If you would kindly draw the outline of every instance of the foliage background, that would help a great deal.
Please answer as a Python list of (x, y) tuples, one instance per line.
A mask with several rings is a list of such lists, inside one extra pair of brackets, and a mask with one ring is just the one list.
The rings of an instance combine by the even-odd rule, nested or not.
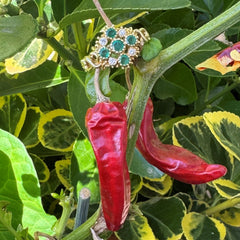
[[(135, 142), (129, 143), (128, 158), (132, 187), (132, 208), (128, 218), (122, 229), (113, 235), (119, 239), (216, 239), (237, 240), (240, 233), (240, 212), (239, 208), (240, 178), (239, 172), (240, 166), (239, 140), (240, 132), (239, 78), (238, 71), (224, 75), (212, 70), (196, 71), (195, 66), (231, 44), (239, 41), (239, 29), (238, 20), (240, 13), (238, 1), (222, 0), (187, 0), (139, 1), (136, 7), (136, 1), (105, 0), (100, 2), (114, 24), (146, 28), (151, 36), (160, 40), (163, 48), (157, 57), (148, 62), (140, 59), (131, 74), (136, 92), (129, 95), (134, 99), (133, 112), (129, 120), (139, 119), (136, 125), (140, 125), (140, 117), (144, 110), (144, 104), (150, 94), (154, 104), (154, 124), (161, 141), (182, 146), (190, 150), (210, 163), (219, 163), (228, 167), (228, 174), (223, 178), (208, 184), (191, 186), (173, 180), (146, 162), (137, 150), (133, 151)], [(6, 1), (1, 0), (0, 32), (0, 128), (0, 162), (1, 166), (0, 191), (0, 239), (33, 239), (34, 231), (39, 231), (65, 239), (86, 239), (90, 237), (89, 226), (93, 225), (97, 217), (93, 215), (85, 225), (73, 231), (74, 213), (68, 218), (73, 209), (71, 198), (71, 187), (74, 187), (74, 199), (76, 205), (78, 192), (84, 187), (91, 189), (91, 198), (89, 216), (96, 211), (100, 199), (99, 192), (98, 175), (94, 155), (87, 137), (84, 118), (88, 108), (94, 105), (96, 99), (93, 84), (93, 72), (85, 73), (82, 69), (80, 61), (90, 51), (99, 30), (105, 25), (91, 1), (53, 0)], [(124, 101), (127, 91), (123, 69), (112, 71), (106, 70), (101, 73), (101, 86), (105, 94), (109, 95), (112, 101)], [(157, 47), (150, 45), (145, 59), (156, 55)], [(214, 31), (207, 31), (209, 27), (208, 23), (220, 15), (223, 20), (211, 25)], [(105, 233), (101, 238), (108, 239), (111, 233)], [(220, 40), (212, 39), (223, 32)], [(51, 228), (58, 218), (63, 220)], [(201, 35), (200, 29), (206, 30), (205, 36)], [(63, 207), (63, 213), (59, 205), (59, 201)], [(52, 196), (53, 191), (59, 194)], [(107, 84), (109, 78), (110, 89)]]

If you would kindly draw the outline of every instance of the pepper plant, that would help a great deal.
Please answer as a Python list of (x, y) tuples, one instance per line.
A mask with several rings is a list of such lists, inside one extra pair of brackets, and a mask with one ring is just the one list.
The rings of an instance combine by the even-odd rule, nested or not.
[[(239, 150), (240, 134), (240, 115), (239, 100), (240, 94), (238, 65), (240, 61), (238, 48), (239, 34), (240, 3), (236, 0), (229, 1), (219, 0), (168, 0), (130, 1), (105, 0), (100, 1), (103, 9), (116, 28), (126, 27), (134, 29), (146, 28), (151, 39), (145, 42), (141, 52), (126, 76), (122, 68), (113, 69), (107, 68), (100, 71), (99, 80), (100, 92), (111, 101), (123, 103), (127, 97), (127, 127), (128, 135), (126, 142), (120, 141), (120, 147), (127, 145), (126, 157), (131, 183), (131, 204), (119, 230), (115, 232), (107, 230), (100, 202), (102, 191), (106, 189), (111, 193), (115, 186), (101, 184), (101, 195), (99, 188), (99, 175), (94, 152), (89, 140), (95, 133), (90, 131), (89, 136), (85, 123), (85, 116), (89, 108), (95, 109), (98, 94), (94, 85), (94, 70), (84, 71), (81, 61), (89, 54), (105, 24), (93, 2), (88, 0), (0, 0), (0, 164), (0, 239), (62, 239), (66, 240), (85, 239), (148, 239), (195, 240), (199, 239), (228, 240), (238, 239), (240, 234), (240, 173), (240, 154)], [(151, 157), (156, 157), (150, 143), (151, 139), (148, 135), (145, 142), (139, 138), (142, 128), (142, 119), (148, 119), (147, 126), (154, 126), (160, 144), (166, 144), (173, 149), (186, 149), (189, 154), (198, 156), (208, 166), (221, 166), (221, 178), (205, 183), (195, 182), (183, 171), (184, 179), (177, 177), (177, 172), (171, 169), (167, 172), (161, 163), (162, 171), (147, 162), (149, 155), (142, 151), (142, 141), (147, 144)], [(91, 195), (89, 207), (80, 192), (84, 188), (89, 188)], [(150, 96), (152, 100), (154, 109), (153, 117), (145, 118)], [(100, 176), (104, 181), (118, 173), (118, 169), (110, 169), (109, 175)], [(178, 156), (169, 150), (169, 155), (175, 162)], [(102, 130), (102, 138), (110, 136)], [(116, 204), (116, 197), (108, 205)], [(193, 177), (199, 165), (191, 172)], [(221, 55), (226, 58), (216, 58)]]

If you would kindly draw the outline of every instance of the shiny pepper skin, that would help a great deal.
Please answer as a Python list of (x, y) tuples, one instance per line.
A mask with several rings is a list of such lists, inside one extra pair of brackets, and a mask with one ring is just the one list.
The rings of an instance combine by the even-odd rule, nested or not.
[(115, 102), (101, 102), (96, 104), (93, 108), (88, 109), (86, 116), (86, 125), (91, 143), (96, 157), (99, 172), (100, 188), (103, 213), (108, 229), (112, 231), (117, 231), (124, 222), (128, 214), (128, 210), (130, 205), (130, 195), (131, 191), (129, 174), (126, 159), (127, 137), (127, 119), (126, 114), (121, 103)]
[(179, 181), (190, 184), (199, 184), (208, 182), (216, 179), (225, 175), (227, 170), (224, 166), (217, 164), (209, 164), (199, 157), (191, 152), (183, 148), (176, 146), (167, 144), (163, 144), (159, 139), (154, 129), (152, 121), (153, 109), (153, 105), (151, 100), (149, 97), (146, 107), (140, 129), (137, 141), (136, 146), (141, 153), (147, 161), (159, 169), (173, 178)]

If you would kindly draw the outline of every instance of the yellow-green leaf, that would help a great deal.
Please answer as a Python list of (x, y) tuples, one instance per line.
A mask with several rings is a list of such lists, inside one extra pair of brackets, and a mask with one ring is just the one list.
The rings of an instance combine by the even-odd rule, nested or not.
[(43, 146), (50, 149), (64, 152), (71, 151), (74, 143), (78, 136), (80, 131), (77, 125), (74, 120), (71, 112), (63, 109), (57, 109), (42, 115), (39, 124), (38, 129), (38, 133), (39, 139)]
[(240, 227), (240, 209), (235, 207), (232, 207), (219, 212), (219, 213), (214, 214), (214, 217), (219, 218), (225, 223), (232, 226), (236, 227)]
[(171, 188), (173, 183), (172, 178), (165, 174), (164, 176), (158, 179), (143, 178), (143, 186), (144, 186), (155, 192), (159, 193), (160, 195), (164, 195), (168, 193)]
[(15, 95), (11, 95), (0, 97), (0, 128), (14, 134), (17, 138), (21, 130), (25, 120), (27, 108), (26, 102), (22, 95), (23, 94), (17, 94)]
[(69, 160), (60, 160), (56, 162), (55, 161), (56, 172), (58, 177), (60, 181), (65, 187), (69, 189), (71, 187), (70, 176), (70, 169), (71, 161)]
[(229, 180), (225, 179), (218, 179), (214, 181), (213, 182), (213, 183), (216, 189), (221, 196), (229, 199), (235, 197), (239, 195), (240, 197), (240, 186), (236, 184)]
[(48, 180), (50, 176), (50, 172), (45, 162), (40, 158), (36, 155), (34, 154), (30, 154), (31, 157), (35, 168), (38, 176), (39, 182), (44, 182), (48, 181)]
[(199, 200), (193, 200), (192, 202), (191, 211), (194, 212), (202, 212), (209, 208), (208, 202), (207, 204), (205, 201)]
[(143, 182), (142, 177), (139, 176), (135, 174), (130, 174), (131, 186), (131, 198), (132, 200), (135, 199), (136, 196), (141, 189), (143, 185)]
[(226, 233), (226, 229), (224, 225), (219, 221), (213, 218), (208, 217), (204, 215), (199, 214), (199, 213), (192, 212), (185, 215), (182, 221), (182, 226), (184, 234), (187, 240), (203, 240), (207, 239), (216, 240), (224, 240), (225, 238)]
[(156, 240), (156, 239), (152, 230), (148, 223), (148, 221), (146, 217), (142, 216), (135, 216), (126, 220), (123, 226), (116, 234), (119, 240), (124, 240), (129, 239), (134, 240), (132, 239), (141, 240)]
[(205, 113), (203, 116), (205, 121), (212, 133), (220, 144), (229, 152), (239, 160), (240, 160), (240, 117), (232, 113), (219, 111), (220, 112)]
[(189, 150), (195, 154), (199, 156), (207, 162), (210, 163), (214, 163), (221, 164), (227, 167), (228, 171), (224, 178), (231, 178), (233, 160), (231, 156), (218, 142), (210, 131), (204, 120), (202, 116), (192, 117), (186, 118), (178, 122), (174, 125), (173, 132), (173, 137), (172, 135), (174, 145), (180, 146)]
[(42, 113), (39, 107), (29, 107), (27, 110), (26, 118), (24, 122), (24, 124), (19, 135), (19, 138), (24, 144), (27, 148), (35, 147), (39, 142), (38, 135), (38, 131), (37, 131), (40, 118), (42, 114)]
[(183, 233), (181, 224), (182, 220), (186, 213), (186, 208), (182, 200), (176, 197), (162, 198), (155, 197), (149, 200), (139, 204), (140, 209), (147, 218), (150, 226), (154, 229), (154, 233), (157, 238), (163, 240), (171, 239), (172, 240), (177, 240), (181, 239), (182, 233)]
[[(16, 54), (12, 57), (5, 60), (5, 64), (7, 72), (10, 74), (14, 74), (24, 72), (26, 71), (37, 67), (46, 61), (53, 52), (53, 48), (45, 41), (43, 39), (35, 38), (26, 48)], [(59, 41), (62, 36), (62, 32), (61, 32), (54, 38)]]

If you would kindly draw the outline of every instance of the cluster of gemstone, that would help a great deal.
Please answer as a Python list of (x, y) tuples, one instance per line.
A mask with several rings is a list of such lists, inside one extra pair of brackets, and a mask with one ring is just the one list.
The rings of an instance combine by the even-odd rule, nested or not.
[(86, 57), (82, 60), (82, 64), (85, 70), (89, 70), (92, 68), (96, 68), (98, 67), (103, 69), (107, 67), (120, 67), (125, 68), (129, 67), (138, 56), (145, 42), (149, 40), (149, 35), (145, 29), (141, 28), (142, 29), (122, 28), (124, 27), (117, 28), (114, 26), (110, 27), (106, 27), (101, 30), (102, 34), (98, 37), (92, 52)]

